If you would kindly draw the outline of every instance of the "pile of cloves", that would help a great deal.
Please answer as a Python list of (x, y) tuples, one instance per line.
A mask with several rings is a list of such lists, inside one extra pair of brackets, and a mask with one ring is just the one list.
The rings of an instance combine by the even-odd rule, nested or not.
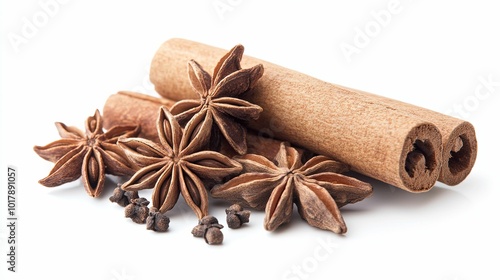
[[(118, 184), (109, 200), (125, 208), (125, 217), (130, 219), (134, 222), (140, 224), (146, 224), (146, 229), (158, 232), (165, 232), (169, 229), (170, 219), (165, 213), (162, 213), (155, 207), (148, 208), (150, 202), (145, 198), (139, 196), (137, 191), (123, 191)], [(224, 237), (221, 230), (225, 227), (220, 223), (217, 218), (211, 215), (207, 215), (201, 219), (191, 232), (194, 237), (203, 237), (206, 243), (210, 245), (215, 245), (222, 244)], [(240, 228), (244, 224), (249, 222), (251, 211), (243, 209), (242, 205), (234, 204), (225, 209), (226, 217), (226, 221), (229, 228), (234, 229)]]
[[(206, 243), (212, 245), (217, 244), (221, 244), (223, 240), (223, 235), (221, 229), (225, 226), (219, 224), (218, 220), (213, 216), (209, 215), (204, 217), (199, 221), (198, 225), (193, 228), (192, 232), (193, 236), (198, 237), (204, 237)], [(248, 223), (251, 211), (247, 210), (244, 210), (242, 206), (238, 204), (234, 204), (225, 210), (226, 214), (226, 221), (229, 228), (233, 229), (240, 228), (244, 223)]]

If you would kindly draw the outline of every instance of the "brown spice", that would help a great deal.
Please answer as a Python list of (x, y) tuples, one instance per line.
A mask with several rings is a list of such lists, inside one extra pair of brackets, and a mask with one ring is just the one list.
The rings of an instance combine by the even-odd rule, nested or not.
[(226, 221), (228, 225), (229, 228), (234, 229), (240, 228), (244, 223), (248, 223), (251, 212), (252, 211), (246, 210), (244, 210), (242, 206), (238, 204), (234, 204), (225, 210), (226, 214)]
[(217, 245), (222, 244), (223, 240), (223, 234), (219, 227), (213, 226), (211, 226), (207, 228), (207, 229), (204, 236), (205, 242), (210, 245)]
[(48, 176), (40, 180), (39, 183), (48, 187), (55, 187), (75, 180), (81, 177), (83, 182), (84, 187), (88, 194), (93, 197), (98, 197), (104, 188), (105, 174), (110, 174), (119, 176), (132, 175), (135, 171), (135, 167), (127, 159), (122, 150), (116, 144), (119, 137), (131, 137), (136, 136), (139, 132), (139, 127), (135, 125), (116, 126), (112, 127), (106, 132), (103, 131), (103, 121), (99, 111), (96, 110), (94, 116), (88, 117), (85, 126), (85, 133), (75, 127), (71, 127), (59, 122), (55, 124), (62, 139), (53, 142), (45, 146), (35, 146), (34, 151), (41, 157), (50, 161), (55, 162), (55, 166), (50, 172)]
[(152, 230), (158, 232), (166, 232), (169, 226), (170, 220), (168, 216), (164, 213), (160, 213), (157, 208), (153, 207), (149, 210), (149, 215), (146, 220), (146, 225), (148, 230)]
[[(283, 67), (244, 55), (243, 65), (263, 64), (266, 72), (249, 94), (247, 100), (264, 108), (257, 121), (249, 121), (248, 126), (258, 131), (269, 130), (273, 137), (285, 140), (319, 154), (325, 155), (348, 164), (352, 170), (411, 192), (422, 192), (431, 189), (440, 175), (442, 162), (453, 163), (452, 176), (460, 179), (470, 171), (474, 162), (476, 144), (472, 126), (467, 126), (463, 130), (457, 131), (455, 138), (459, 136), (467, 140), (460, 153), (451, 153), (446, 149), (443, 155), (443, 143), (447, 143), (449, 138), (442, 137), (440, 130), (448, 134), (454, 128), (463, 121), (439, 122), (450, 117), (415, 106), (401, 102), (328, 83)], [(187, 40), (175, 38), (165, 42), (157, 51), (151, 65), (150, 78), (159, 94), (164, 97), (177, 100), (194, 98), (189, 83), (183, 74), (186, 60), (193, 58), (208, 69), (215, 66), (219, 58), (226, 50)], [(410, 176), (406, 170), (414, 168), (406, 166), (407, 155), (414, 150), (422, 153), (426, 161), (422, 176)], [(415, 148), (416, 140), (423, 142), (427, 147), (424, 151)], [(449, 179), (441, 179), (451, 184)], [(411, 112), (408, 107), (415, 108)]]
[(322, 156), (315, 156), (302, 165), (299, 152), (283, 143), (274, 163), (259, 155), (249, 154), (236, 158), (243, 165), (243, 173), (224, 184), (214, 187), (211, 191), (212, 197), (225, 199), (235, 203), (239, 203), (257, 209), (265, 209), (264, 227), (268, 230), (273, 231), (281, 225), (290, 221), (294, 202), (297, 206), (301, 217), (311, 225), (323, 229), (331, 230), (336, 233), (345, 233), (347, 228), (338, 208), (350, 203), (355, 203), (371, 195), (372, 187), (368, 184), (355, 179), (338, 173), (346, 170), (345, 165)]
[[(151, 96), (135, 92), (125, 91), (121, 91), (109, 96), (104, 106), (105, 127), (110, 127), (130, 122), (140, 125), (141, 129), (139, 137), (144, 138), (159, 143), (158, 133), (156, 127), (157, 111), (163, 106), (169, 107), (176, 102), (168, 99)], [(258, 154), (272, 160), (280, 148), (281, 142), (280, 140), (272, 138), (263, 131), (261, 132), (249, 129), (246, 134), (247, 153)], [(226, 145), (222, 145), (220, 152), (230, 157), (237, 155), (232, 147)], [(299, 151), (310, 157), (311, 152), (298, 148)]]
[(117, 184), (119, 185), (114, 189), (113, 194), (109, 199), (111, 202), (116, 203), (121, 206), (124, 207), (131, 203), (133, 199), (139, 198), (138, 193), (137, 191), (123, 191), (121, 188), (121, 184)]
[(110, 95), (106, 101), (103, 111), (103, 127), (107, 129), (117, 125), (123, 125), (129, 123), (140, 125), (140, 132), (137, 137), (145, 138), (153, 141), (159, 143), (156, 126), (156, 122), (158, 115), (158, 111), (161, 106), (171, 107), (177, 101), (169, 100), (135, 92), (127, 91), (120, 91), (116, 94)]
[(207, 215), (200, 220), (197, 226), (193, 227), (192, 233), (194, 237), (203, 237), (206, 243), (210, 245), (217, 245), (223, 243), (223, 235), (221, 231), (224, 225), (219, 224), (217, 218), (211, 215)]
[(149, 205), (149, 201), (145, 198), (140, 198), (132, 199), (131, 203), (125, 207), (125, 217), (130, 218), (136, 223), (140, 224), (144, 224), (149, 214), (149, 209), (147, 206)]
[(122, 190), (140, 190), (148, 188), (154, 188), (152, 198), (153, 206), (163, 213), (173, 208), (181, 193), (187, 203), (200, 219), (208, 214), (208, 195), (203, 182), (200, 177), (218, 181), (229, 175), (238, 173), (241, 169), (241, 164), (217, 152), (202, 150), (210, 128), (206, 126), (198, 127), (193, 127), (191, 121), (183, 130), (174, 117), (166, 108), (162, 107), (159, 111), (157, 122), (158, 135), (160, 143), (158, 144), (146, 139), (138, 138), (120, 138), (119, 143), (130, 160), (140, 168), (130, 179), (122, 185)]
[(246, 128), (239, 122), (257, 119), (263, 108), (244, 100), (236, 98), (246, 92), (253, 87), (263, 74), (263, 68), (260, 64), (247, 69), (241, 69), (240, 62), (244, 49), (242, 45), (237, 45), (221, 58), (215, 69), (212, 77), (194, 60), (189, 61), (188, 66), (188, 74), (191, 85), (199, 96), (199, 99), (194, 99), (182, 100), (178, 102), (171, 108), (171, 112), (174, 114), (181, 125), (185, 125), (188, 121), (192, 120), (195, 115), (200, 114), (204, 116), (203, 118), (196, 118), (199, 126), (208, 125), (212, 127), (212, 132), (210, 136), (211, 142), (210, 146), (212, 150), (219, 150), (220, 138), (224, 138), (235, 151), (239, 154), (243, 154), (247, 152), (246, 139)]

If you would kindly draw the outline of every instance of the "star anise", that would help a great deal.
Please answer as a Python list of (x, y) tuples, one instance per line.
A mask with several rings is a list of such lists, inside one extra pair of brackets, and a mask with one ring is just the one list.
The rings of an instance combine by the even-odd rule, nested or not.
[(190, 82), (195, 91), (199, 94), (200, 99), (196, 100), (182, 100), (178, 102), (171, 108), (171, 112), (175, 115), (180, 124), (184, 125), (193, 118), (195, 114), (202, 114), (206, 118), (200, 118), (198, 122), (207, 122), (210, 127), (214, 121), (210, 138), (212, 149), (216, 149), (220, 143), (220, 136), (226, 139), (230, 146), (239, 154), (245, 154), (247, 149), (245, 128), (240, 122), (258, 118), (258, 117), (263, 108), (237, 97), (253, 87), (263, 74), (263, 66), (260, 64), (248, 69), (241, 69), (240, 63), (244, 50), (243, 45), (237, 45), (230, 50), (219, 62), (214, 70), (213, 77), (202, 68), (196, 61), (192, 60), (188, 62), (188, 71)]
[(265, 209), (264, 227), (271, 231), (290, 220), (294, 203), (296, 203), (300, 216), (311, 225), (323, 229), (331, 230), (336, 233), (345, 233), (347, 229), (339, 210), (345, 204), (357, 202), (372, 194), (372, 188), (369, 184), (338, 173), (346, 170), (345, 165), (321, 155), (313, 157), (303, 164), (296, 149), (282, 143), (280, 149), (273, 162), (260, 155), (249, 154), (236, 158), (243, 165), (243, 173), (224, 184), (215, 187), (210, 191), (214, 198), (221, 198), (257, 209)]
[(45, 146), (35, 146), (34, 151), (41, 157), (56, 164), (47, 176), (38, 182), (46, 187), (55, 187), (82, 177), (83, 184), (88, 194), (93, 197), (98, 197), (101, 193), (103, 189), (105, 180), (105, 174), (110, 174), (119, 176), (130, 175), (134, 173), (134, 168), (129, 161), (121, 149), (116, 144), (118, 138), (122, 136), (127, 137), (131, 137), (136, 136), (139, 132), (139, 126), (116, 126), (111, 128), (107, 131), (103, 133), (103, 121), (99, 111), (96, 110), (94, 115), (87, 118), (85, 125), (85, 133), (75, 127), (67, 126), (59, 121), (55, 123), (57, 129), (62, 139), (53, 142)]
[(131, 161), (141, 168), (126, 182), (122, 186), (122, 190), (140, 190), (148, 188), (154, 188), (152, 198), (153, 206), (163, 213), (173, 208), (181, 192), (187, 204), (193, 209), (199, 219), (208, 214), (208, 195), (203, 182), (199, 177), (219, 181), (229, 175), (241, 172), (241, 165), (237, 162), (220, 153), (213, 151), (201, 150), (210, 131), (210, 127), (191, 125), (204, 116), (200, 115), (195, 116), (192, 121), (187, 124), (184, 131), (173, 116), (166, 108), (162, 107), (159, 112), (159, 116), (157, 120), (157, 130), (160, 143), (158, 144), (146, 139), (136, 138), (120, 139), (119, 143)]

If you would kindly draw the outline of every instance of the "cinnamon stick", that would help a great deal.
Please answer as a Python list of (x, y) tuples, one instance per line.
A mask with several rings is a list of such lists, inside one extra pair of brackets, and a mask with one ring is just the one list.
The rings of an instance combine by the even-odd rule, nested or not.
[[(361, 92), (334, 85), (288, 69), (244, 55), (241, 67), (247, 68), (260, 63), (264, 65), (264, 75), (246, 97), (249, 101), (261, 106), (264, 110), (258, 120), (249, 124), (251, 128), (280, 139), (284, 139), (317, 153), (332, 157), (349, 165), (355, 171), (412, 192), (428, 191), (435, 183), (440, 174), (443, 157), (442, 136), (437, 127), (426, 118), (401, 109), (396, 106), (389, 106), (386, 98), (374, 95), (368, 96)], [(190, 86), (187, 74), (187, 62), (191, 59), (195, 60), (207, 70), (211, 70), (227, 51), (222, 49), (183, 39), (171, 39), (163, 44), (156, 53), (151, 64), (150, 78), (157, 92), (164, 97), (175, 100), (199, 98)]]
[(176, 102), (167, 99), (157, 98), (147, 95), (129, 91), (121, 91), (116, 94), (109, 96), (103, 109), (103, 125), (105, 129), (108, 129), (119, 123), (119, 124), (130, 123), (139, 124), (141, 129), (139, 136), (159, 143), (159, 139), (157, 135), (156, 122), (158, 115), (158, 109), (162, 106), (166, 106), (169, 108)]
[(397, 108), (397, 109), (422, 118), (436, 125), (441, 132), (443, 145), (443, 162), (438, 181), (451, 186), (457, 185), (467, 177), (473, 168), (477, 154), (477, 141), (474, 126), (469, 122), (434, 111), (389, 98), (384, 98), (374, 94), (363, 91), (335, 85), (340, 88), (346, 89), (359, 97), (371, 100), (392, 108)]

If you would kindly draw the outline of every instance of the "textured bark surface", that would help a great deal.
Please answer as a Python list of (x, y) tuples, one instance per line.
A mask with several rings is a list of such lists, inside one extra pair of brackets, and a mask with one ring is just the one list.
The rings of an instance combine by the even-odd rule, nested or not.
[(157, 98), (147, 95), (129, 91), (121, 91), (117, 93), (109, 96), (103, 109), (103, 117), (105, 116), (103, 125), (105, 129), (113, 126), (117, 123), (125, 124), (130, 123), (140, 124), (140, 130), (139, 137), (149, 139), (155, 142), (159, 142), (156, 126), (156, 120), (158, 117), (158, 110), (163, 105), (169, 108), (176, 102), (170, 100)]
[(374, 94), (350, 88), (341, 87), (356, 93), (367, 98), (372, 98), (389, 107), (396, 108), (422, 118), (434, 124), (441, 131), (443, 146), (443, 158), (442, 167), (438, 181), (439, 181), (451, 186), (456, 185), (463, 181), (469, 174), (473, 167), (477, 156), (477, 141), (474, 126), (470, 123), (466, 121), (446, 115), (424, 108), (396, 100), (387, 98), (382, 98)]

